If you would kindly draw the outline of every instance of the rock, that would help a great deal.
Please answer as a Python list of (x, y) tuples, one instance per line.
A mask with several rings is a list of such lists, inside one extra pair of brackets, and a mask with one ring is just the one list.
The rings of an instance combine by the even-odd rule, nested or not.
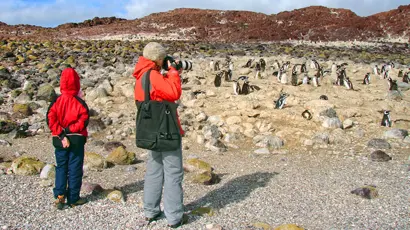
[(262, 154), (262, 155), (266, 154), (270, 154), (270, 153), (269, 149), (265, 148), (261, 148), (254, 151), (255, 154)]
[(410, 84), (403, 82), (397, 82), (398, 88), (402, 91), (406, 91), (410, 89)]
[(373, 199), (377, 197), (378, 197), (378, 192), (376, 188), (376, 186), (372, 185), (367, 185), (360, 188), (354, 189), (356, 190), (351, 191), (352, 194), (355, 194), (363, 197), (364, 198), (369, 199)]
[(4, 172), (4, 173), (8, 172), (6, 171), (11, 168), (12, 163), (10, 162), (4, 162), (0, 163), (0, 171)]
[(210, 164), (204, 161), (200, 160), (196, 158), (192, 158), (187, 160), (183, 163), (184, 171), (188, 173), (187, 178), (190, 182), (195, 183), (208, 185), (212, 184), (220, 182), (219, 181), (219, 179), (217, 175), (213, 173), (213, 169), (210, 165)]
[(135, 153), (126, 151), (124, 147), (121, 146), (119, 147), (110, 153), (106, 159), (106, 161), (117, 165), (128, 165), (134, 163), (136, 159)]
[(103, 89), (109, 94), (111, 94), (113, 91), (113, 87), (109, 81), (110, 80), (106, 79), (97, 87)]
[(34, 157), (26, 156), (21, 156), (12, 161), (11, 168), (14, 174), (26, 176), (29, 175), (35, 175), (40, 173), (45, 164), (38, 159)]
[(334, 117), (332, 118), (325, 118), (325, 119), (322, 124), (323, 127), (331, 129), (340, 128), (342, 128), (343, 124), (342, 123), (339, 119), (340, 118)]
[(90, 134), (96, 133), (101, 131), (105, 129), (105, 125), (103, 121), (99, 118), (93, 118), (93, 117), (89, 119), (89, 123), (87, 129)]
[(192, 215), (201, 216), (205, 215), (212, 216), (216, 213), (215, 212), (212, 208), (208, 207), (199, 207), (191, 211), (191, 213)]
[(4, 120), (0, 121), (0, 134), (6, 134), (17, 128), (17, 124), (16, 123), (9, 120)]
[(269, 224), (260, 222), (255, 222), (257, 223), (254, 223), (251, 225), (258, 229), (269, 230), (273, 229), (272, 228)]
[(206, 226), (206, 230), (223, 230), (222, 226), (217, 224), (207, 224)]
[[(315, 135), (312, 140), (313, 142), (313, 144), (322, 145), (326, 145), (330, 143), (329, 138), (330, 140), (329, 134), (327, 133), (319, 133), (315, 134)], [(308, 143), (305, 143), (305, 145), (308, 145)]]
[(216, 115), (214, 116), (209, 116), (207, 120), (208, 123), (212, 125), (215, 125), (220, 126), (221, 123), (223, 123), (221, 117)]
[(253, 129), (248, 129), (243, 132), (243, 133), (246, 137), (253, 138), (255, 137), (256, 133), (257, 132)]
[(404, 142), (405, 143), (410, 143), (410, 136), (408, 136), (403, 140)]
[(330, 134), (329, 139), (329, 143), (332, 144), (348, 145), (351, 144), (351, 140), (350, 138), (343, 129), (338, 128), (338, 129), (333, 130)]
[(112, 142), (108, 142), (104, 144), (102, 145), (104, 145), (104, 149), (109, 152), (111, 152), (119, 147), (124, 147), (122, 148), (126, 149), (126, 146), (122, 143), (118, 141), (110, 141)]
[(234, 116), (227, 118), (226, 123), (229, 125), (236, 125), (241, 124), (242, 120), (240, 116)]
[(276, 136), (268, 135), (267, 136), (263, 135), (258, 135), (253, 138), (253, 144), (254, 142), (256, 146), (263, 148), (270, 148), (277, 149), (281, 148), (284, 144), (283, 140), (280, 138)]
[(392, 129), (387, 131), (386, 131), (383, 136), (384, 138), (389, 139), (403, 139), (408, 136), (408, 131), (403, 129)]
[(319, 116), (321, 116), (329, 118), (337, 118), (337, 114), (335, 110), (332, 108), (328, 108), (324, 110), (319, 113)]
[(370, 156), (370, 158), (372, 161), (381, 162), (386, 162), (392, 159), (392, 157), (391, 157), (383, 151), (379, 150), (375, 150), (377, 151), (372, 152)]
[(294, 224), (284, 224), (286, 225), (282, 225), (278, 227), (274, 228), (274, 230), (304, 230), (304, 229)]
[(14, 104), (13, 107), (13, 112), (20, 115), (24, 118), (25, 117), (27, 117), (33, 114), (32, 110), (31, 109), (28, 104)]
[(85, 153), (84, 162), (84, 167), (85, 171), (88, 170), (101, 170), (107, 168), (107, 163), (105, 159), (100, 155), (96, 153), (88, 152)]
[(134, 172), (138, 169), (134, 166), (128, 166), (127, 169), (126, 167), (124, 171), (127, 172)]
[(208, 117), (207, 116), (204, 112), (200, 112), (195, 118), (196, 121), (198, 122), (202, 122), (206, 121)]
[(95, 195), (103, 192), (105, 190), (98, 184), (96, 184), (87, 182), (83, 182), (81, 187), (81, 191), (87, 194), (91, 194)]
[(109, 190), (105, 192), (107, 193), (107, 199), (111, 200), (111, 201), (119, 203), (122, 202), (123, 204), (124, 200), (124, 197), (122, 192), (118, 190)]
[(11, 146), (11, 142), (10, 144), (7, 140), (4, 140), (0, 139), (0, 146)]
[(45, 179), (40, 181), (40, 186), (43, 187), (49, 187), (53, 186), (54, 182), (53, 181), (55, 180), (51, 179)]
[(32, 99), (32, 97), (26, 92), (21, 93), (19, 96), (17, 96), (14, 101), (14, 102), (20, 104), (28, 104)]
[(98, 99), (108, 97), (108, 95), (107, 91), (103, 88), (96, 88), (86, 93), (85, 100), (88, 101), (92, 102), (98, 98)]
[(212, 126), (207, 126), (203, 127), (202, 131), (204, 136), (206, 140), (215, 139), (219, 139), (222, 135), (223, 134), (219, 131), (218, 126), (214, 125), (210, 125)]
[(201, 145), (206, 143), (204, 142), (206, 141), (203, 135), (197, 135), (196, 138), (196, 142)]
[(343, 129), (348, 129), (354, 126), (352, 125), (354, 124), (352, 120), (348, 119), (347, 118), (344, 122), (343, 120)]
[(375, 138), (377, 139), (373, 139), (369, 141), (367, 145), (369, 148), (380, 149), (391, 149), (391, 145), (385, 140), (383, 139), (379, 139)]
[(205, 144), (205, 148), (213, 152), (218, 153), (226, 152), (227, 151), (227, 147), (224, 143), (217, 139), (215, 139), (213, 138)]
[(53, 86), (49, 84), (46, 84), (42, 86), (38, 89), (37, 96), (37, 100), (44, 100), (48, 102), (50, 102), (54, 100), (57, 96)]
[(40, 176), (41, 179), (55, 179), (55, 176), (56, 170), (55, 166), (51, 164), (47, 164), (41, 171)]
[(239, 133), (229, 133), (225, 135), (224, 136), (224, 142), (228, 143), (230, 142), (239, 140), (243, 138), (243, 135)]

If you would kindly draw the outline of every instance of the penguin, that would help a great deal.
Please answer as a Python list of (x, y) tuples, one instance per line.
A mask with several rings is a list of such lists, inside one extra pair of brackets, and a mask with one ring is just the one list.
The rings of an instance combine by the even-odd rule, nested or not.
[(363, 80), (363, 84), (368, 85), (370, 84), (370, 73), (367, 73), (364, 78)]
[(211, 60), (210, 65), (210, 69), (213, 70), (215, 69), (215, 64), (213, 60)]
[(250, 90), (250, 88), (249, 81), (245, 80), (242, 85), (241, 87), (240, 94), (245, 95), (249, 94)]
[(318, 62), (317, 62), (314, 58), (311, 62), (310, 68), (313, 69), (318, 69), (320, 66)]
[(302, 83), (303, 84), (309, 84), (309, 78), (306, 72), (303, 78)]
[(375, 65), (373, 69), (375, 75), (380, 75), (380, 68), (378, 68), (378, 65)]
[(234, 66), (232, 62), (230, 62), (229, 65), (229, 70), (232, 72), (234, 68)]
[(220, 61), (218, 61), (220, 60), (216, 61), (214, 67), (214, 71), (219, 71), (220, 69)]
[(293, 86), (297, 86), (298, 84), (298, 76), (296, 71), (292, 71), (291, 81), (291, 85)]
[(241, 91), (239, 82), (237, 80), (233, 80), (233, 91), (235, 95), (237, 95), (241, 94)]
[(391, 127), (392, 126), (392, 122), (390, 116), (390, 111), (386, 110), (383, 113), (382, 121), (381, 122), (381, 126), (387, 127)]
[(260, 71), (257, 71), (255, 75), (255, 79), (262, 79), (262, 77)]
[(245, 65), (245, 66), (242, 67), (246, 68), (250, 68), (252, 64), (252, 61), (254, 60), (250, 59), (249, 59)]
[(306, 73), (307, 72), (306, 63), (303, 63), (301, 66), (301, 73)]
[(261, 71), (261, 66), (259, 62), (257, 62), (255, 68), (256, 71)]
[(281, 93), (278, 100), (275, 103), (275, 109), (282, 109), (285, 104), (286, 104), (286, 99), (289, 95), (285, 93)]
[(383, 78), (386, 79), (390, 78), (389, 75), (389, 70), (386, 70), (383, 75)]
[(302, 112), (302, 117), (303, 117), (307, 120), (311, 120), (312, 118), (312, 114), (307, 110), (306, 110)]
[(312, 84), (314, 87), (318, 87), (319, 85), (319, 77), (318, 79), (317, 75), (314, 75), (312, 79)]
[(226, 77), (228, 78), (224, 80), (228, 81), (232, 81), (232, 70), (230, 69), (229, 68), (225, 75), (225, 79)]
[(388, 79), (389, 91), (396, 90), (398, 90), (397, 80), (393, 80), (389, 77)]
[(347, 76), (344, 80), (344, 86), (349, 90), (355, 90), (353, 88), (353, 84), (352, 83), (348, 77)]
[(321, 100), (328, 100), (328, 97), (326, 95), (322, 95), (318, 98)]
[(284, 71), (285, 72), (281, 72), (280, 78), (280, 82), (283, 84), (287, 84), (288, 82), (288, 78), (286, 72)]
[(280, 69), (281, 67), (280, 62), (279, 64), (278, 60), (275, 60), (273, 66), (274, 69)]
[(410, 72), (408, 72), (404, 74), (403, 77), (402, 81), (405, 83), (409, 83), (410, 81)]
[(337, 66), (334, 62), (331, 67), (331, 71), (332, 73), (336, 73), (337, 69)]
[(259, 61), (260, 63), (261, 71), (264, 72), (266, 68), (266, 62), (262, 57)]
[(220, 72), (215, 75), (214, 84), (215, 87), (220, 87), (222, 82), (222, 77), (223, 73), (222, 71)]
[(249, 79), (249, 77), (247, 76), (241, 76), (238, 78), (238, 82), (240, 80), (244, 81), (248, 81)]
[(287, 61), (283, 63), (282, 67), (284, 70), (288, 69), (290, 65), (290, 61)]
[(403, 76), (403, 70), (400, 70), (398, 74), (398, 78), (402, 78)]

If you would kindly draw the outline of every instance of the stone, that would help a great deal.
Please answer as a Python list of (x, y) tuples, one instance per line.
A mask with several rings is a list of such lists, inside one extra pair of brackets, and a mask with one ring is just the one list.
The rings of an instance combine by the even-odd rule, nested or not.
[(358, 195), (364, 198), (369, 199), (373, 199), (378, 197), (378, 191), (374, 185), (367, 185), (360, 188), (354, 189), (356, 190), (351, 191), (352, 194)]
[[(321, 145), (326, 145), (330, 143), (329, 138), (330, 140), (329, 133), (319, 133), (315, 134), (315, 135), (312, 140), (313, 142), (313, 146), (314, 144)], [(305, 145), (307, 144), (309, 143), (305, 143)]]
[(197, 135), (196, 138), (196, 142), (201, 145), (206, 143), (204, 142), (206, 141), (203, 135)]
[(191, 213), (192, 215), (201, 216), (205, 215), (212, 216), (216, 213), (215, 212), (211, 207), (199, 207), (191, 211)]
[(134, 172), (138, 169), (134, 166), (129, 166), (127, 167), (126, 167), (124, 171), (127, 172)]
[(352, 120), (350, 119), (345, 119), (347, 120), (343, 121), (343, 129), (347, 129), (352, 128), (354, 124)]
[(217, 139), (215, 139), (213, 138), (205, 144), (205, 147), (206, 149), (216, 153), (220, 153), (225, 152), (227, 151), (227, 147), (224, 143)]
[(6, 140), (4, 140), (0, 139), (0, 146), (11, 146), (11, 143)]
[(254, 223), (251, 225), (258, 229), (269, 230), (273, 229), (272, 228), (269, 224), (261, 222), (258, 222)]
[(384, 138), (389, 139), (403, 139), (408, 136), (408, 131), (403, 129), (392, 129), (387, 131), (386, 131), (383, 136)]
[(214, 116), (209, 116), (207, 120), (208, 123), (212, 125), (215, 125), (220, 126), (219, 124), (223, 123), (222, 122), (222, 118), (220, 116), (216, 115)]
[(207, 126), (203, 127), (202, 131), (204, 136), (206, 140), (215, 139), (219, 139), (222, 135), (222, 134), (216, 125), (210, 125), (212, 126)]
[(108, 142), (104, 144), (102, 145), (104, 145), (104, 149), (109, 152), (110, 152), (118, 148), (119, 147), (123, 147), (125, 150), (126, 146), (124, 144), (118, 141), (111, 141), (109, 142)]
[(303, 230), (305, 229), (298, 226), (295, 224), (284, 224), (286, 225), (282, 225), (278, 227), (274, 228), (274, 230)]
[(200, 112), (195, 118), (196, 121), (198, 122), (202, 122), (206, 121), (208, 117), (207, 116), (204, 112)]
[(328, 108), (324, 110), (319, 113), (319, 116), (321, 116), (329, 118), (337, 118), (337, 112), (332, 108)]
[(11, 168), (12, 163), (10, 162), (4, 162), (0, 163), (0, 171), (3, 171), (5, 174), (9, 168)]
[(47, 164), (41, 171), (40, 176), (41, 179), (55, 179), (56, 168), (55, 166), (51, 164)]
[(124, 201), (124, 196), (122, 192), (118, 190), (108, 190), (106, 191), (107, 195), (106, 194), (107, 199), (108, 199), (114, 202), (121, 203), (125, 202)]
[(17, 104), (17, 103), (13, 105), (13, 112), (18, 114), (22, 116), (23, 118), (26, 117), (27, 117), (33, 114), (33, 112), (29, 106), (28, 104)]
[(84, 170), (101, 170), (107, 168), (107, 163), (105, 159), (100, 155), (96, 153), (91, 152), (87, 152), (85, 153), (84, 162)]
[(20, 104), (28, 104), (32, 99), (32, 98), (28, 93), (24, 91), (24, 92), (20, 94), (20, 95), (15, 98), (14, 102)]
[(222, 226), (217, 224), (208, 224), (204, 227), (206, 227), (206, 230), (223, 230)]
[(101, 186), (101, 185), (93, 183), (86, 182), (82, 182), (81, 191), (87, 194), (91, 194), (95, 195), (104, 192), (104, 190)]
[(136, 158), (135, 153), (126, 151), (126, 150), (124, 147), (120, 146), (109, 154), (106, 159), (106, 161), (117, 165), (129, 165), (135, 162), (136, 160)]
[(322, 124), (323, 127), (331, 129), (340, 128), (342, 128), (343, 124), (342, 123), (339, 119), (340, 118), (334, 117), (332, 118), (325, 118)]
[(99, 118), (93, 118), (93, 117), (89, 119), (89, 123), (87, 127), (88, 132), (91, 134), (97, 133), (100, 132), (106, 128), (104, 122)]
[(213, 173), (213, 169), (210, 165), (210, 164), (204, 161), (200, 160), (196, 158), (192, 158), (187, 160), (183, 163), (184, 171), (188, 173), (187, 178), (191, 183), (195, 183), (207, 185), (213, 184), (219, 182), (219, 177), (215, 174)]
[(253, 143), (257, 146), (263, 148), (267, 148), (280, 149), (284, 144), (283, 140), (279, 137), (270, 135), (258, 135), (253, 138)]
[(237, 125), (241, 124), (242, 120), (240, 116), (233, 116), (226, 119), (227, 126), (228, 125)]
[(54, 182), (53, 181), (55, 180), (51, 179), (44, 179), (40, 181), (40, 186), (43, 187), (49, 187), (53, 186)]
[(262, 154), (262, 155), (266, 154), (270, 154), (270, 152), (268, 148), (261, 148), (254, 151), (255, 154)]
[(38, 159), (34, 157), (26, 156), (21, 156), (12, 161), (11, 168), (14, 174), (26, 176), (39, 174), (45, 165), (46, 164), (42, 162)]
[(256, 136), (256, 131), (253, 129), (248, 129), (244, 131), (243, 134), (247, 137), (252, 138)]
[(37, 100), (44, 100), (48, 102), (50, 102), (54, 100), (57, 96), (56, 92), (55, 91), (53, 86), (49, 84), (46, 84), (42, 86), (38, 89), (37, 96)]
[(367, 146), (370, 148), (379, 149), (391, 149), (391, 145), (384, 139), (379, 139), (375, 138), (377, 139), (372, 139), (368, 142)]
[(98, 86), (98, 88), (102, 88), (103, 89), (109, 94), (111, 94), (113, 91), (113, 87), (109, 81), (110, 80), (106, 79)]
[(103, 88), (96, 88), (86, 93), (85, 99), (86, 101), (90, 101), (92, 102), (98, 98), (98, 99), (108, 97), (108, 95), (107, 91)]
[(410, 143), (410, 136), (408, 136), (403, 140), (404, 142), (405, 143)]
[(370, 158), (372, 161), (379, 162), (386, 162), (392, 159), (392, 157), (387, 154), (383, 151), (379, 150), (375, 150), (377, 151), (372, 152), (370, 156)]
[(9, 133), (18, 127), (18, 125), (14, 122), (10, 120), (1, 120), (0, 123), (0, 134), (5, 134)]

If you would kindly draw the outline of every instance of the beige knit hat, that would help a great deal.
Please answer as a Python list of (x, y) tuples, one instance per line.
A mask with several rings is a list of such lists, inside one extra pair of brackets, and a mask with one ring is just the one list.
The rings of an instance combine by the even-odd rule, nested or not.
[(143, 55), (145, 58), (150, 60), (153, 61), (163, 60), (164, 59), (166, 55), (166, 51), (164, 47), (160, 44), (156, 42), (150, 42), (145, 46), (143, 51)]

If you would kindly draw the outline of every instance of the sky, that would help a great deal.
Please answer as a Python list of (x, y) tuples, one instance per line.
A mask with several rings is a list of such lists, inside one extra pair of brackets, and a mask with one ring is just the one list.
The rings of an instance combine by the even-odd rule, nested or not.
[(332, 8), (343, 8), (351, 10), (360, 16), (367, 16), (384, 11), (395, 9), (401, 5), (406, 5), (410, 4), (410, 0), (222, 0), (207, 0), (203, 1), (189, 0), (0, 0), (0, 21), (10, 25), (23, 24), (27, 24), (48, 27), (53, 27), (70, 22), (79, 22), (96, 17), (109, 17), (113, 16), (128, 19), (132, 19), (141, 18), (152, 13), (163, 12), (178, 8), (192, 8), (226, 10), (242, 10), (258, 12), (269, 14), (275, 14), (284, 11), (290, 11), (296, 9), (314, 5), (320, 5)]

